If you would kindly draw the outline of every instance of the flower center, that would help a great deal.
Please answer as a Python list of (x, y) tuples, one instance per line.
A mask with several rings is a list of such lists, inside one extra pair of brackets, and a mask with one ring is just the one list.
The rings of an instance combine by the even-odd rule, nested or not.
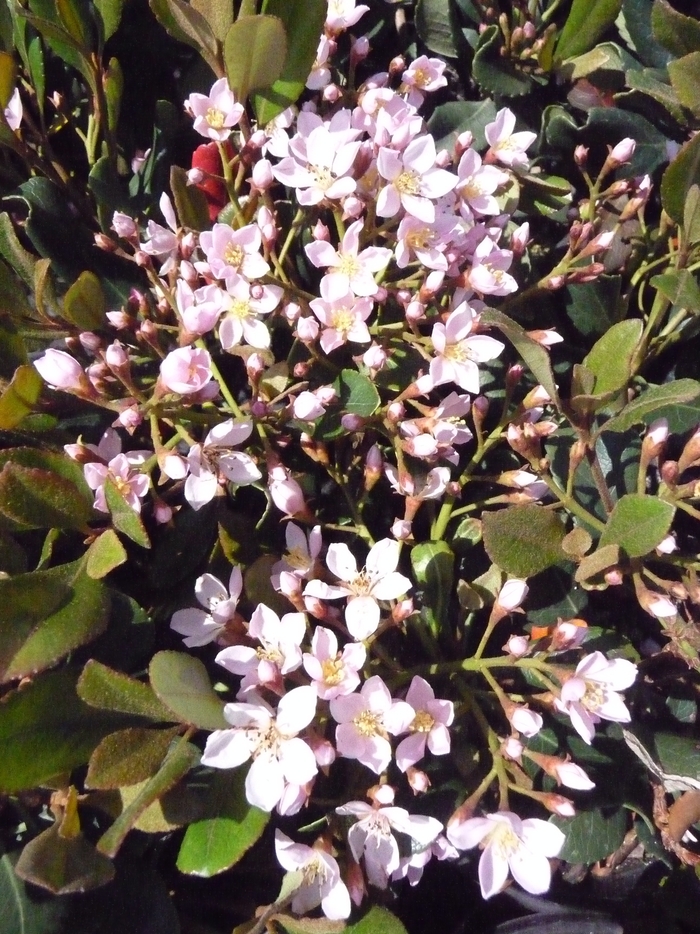
[(353, 719), (353, 723), (357, 731), (361, 736), (370, 737), (378, 735), (383, 735), (383, 731), (380, 716), (368, 710), (364, 710)]
[(206, 120), (209, 126), (213, 129), (223, 129), (225, 122), (225, 115), (222, 111), (215, 107), (209, 107), (206, 113)]
[(336, 686), (342, 682), (344, 678), (344, 664), (341, 658), (338, 656), (332, 659), (327, 659), (322, 662), (322, 666), (323, 679), (326, 684), (330, 686)]
[(410, 233), (406, 238), (408, 245), (415, 250), (425, 249), (429, 246), (431, 239), (431, 231), (427, 228), (422, 228)]
[(300, 548), (293, 548), (284, 555), (284, 561), (293, 569), (305, 571), (309, 569), (310, 563), (310, 556)]
[(425, 88), (429, 83), (431, 79), (429, 74), (423, 69), (419, 68), (420, 69), (416, 69), (413, 75), (413, 81), (414, 85), (418, 88)]
[(283, 657), (279, 650), (273, 647), (267, 647), (263, 646), (255, 650), (257, 657), (262, 661), (268, 661), (279, 666), (279, 663), (283, 661)]
[(429, 733), (435, 724), (435, 720), (427, 710), (418, 710), (410, 727), (411, 732), (425, 733)]
[(227, 315), (242, 320), (248, 318), (251, 314), (250, 304), (247, 300), (235, 299)]
[(352, 581), (348, 582), (349, 587), (355, 596), (365, 596), (371, 593), (373, 583), (372, 579), (366, 569), (364, 569), (358, 573)]
[(348, 332), (351, 330), (355, 321), (355, 313), (344, 306), (333, 311), (331, 319), (332, 323), (332, 328), (339, 332), (344, 339), (347, 339)]
[(506, 860), (516, 852), (520, 844), (519, 838), (508, 824), (499, 822), (497, 826), (487, 837), (484, 842), (489, 844), (493, 849), (493, 856), (495, 860)]
[(253, 735), (256, 742), (256, 746), (252, 754), (253, 759), (262, 754), (268, 754), (277, 755), (278, 743), (282, 737), (274, 724), (272, 724), (265, 729), (253, 730), (250, 731)]
[(319, 857), (313, 856), (301, 869), (305, 885), (323, 885), (327, 876), (327, 872), (326, 867)]
[(358, 274), (361, 270), (361, 265), (355, 256), (351, 255), (343, 255), (336, 272), (346, 275), (350, 278)]
[(469, 348), (463, 343), (457, 343), (453, 344), (449, 344), (444, 348), (443, 356), (447, 359), (459, 363), (464, 363), (472, 359), (469, 350)]
[(228, 243), (224, 250), (223, 257), (226, 264), (234, 268), (239, 268), (243, 262), (244, 256), (244, 250), (240, 245), (232, 243)]
[(309, 165), (308, 169), (314, 178), (318, 187), (325, 191), (330, 187), (334, 180), (330, 169), (326, 167), (320, 166)]
[(591, 681), (586, 681), (586, 690), (581, 700), (582, 705), (592, 712), (599, 710), (604, 704), (606, 700), (606, 692), (604, 687), (599, 683)]
[(129, 481), (118, 476), (110, 472), (110, 476), (120, 493), (125, 496), (131, 493), (131, 489)]
[(417, 195), (420, 190), (420, 182), (419, 177), (416, 173), (409, 170), (404, 170), (393, 182), (396, 189), (402, 194), (413, 195)]

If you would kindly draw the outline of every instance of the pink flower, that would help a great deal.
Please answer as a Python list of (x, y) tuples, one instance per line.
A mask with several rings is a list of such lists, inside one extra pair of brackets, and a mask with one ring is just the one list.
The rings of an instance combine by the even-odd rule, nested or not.
[(402, 701), (393, 701), (387, 687), (379, 676), (373, 676), (364, 683), (360, 692), (334, 698), (330, 703), (331, 714), (338, 724), (336, 731), (336, 747), (339, 755), (357, 760), (378, 774), (384, 771), (391, 760), (391, 747), (386, 734), (397, 735), (406, 731), (414, 718), (414, 712), (410, 705)]
[(192, 446), (187, 456), (187, 463), (189, 474), (185, 483), (185, 498), (195, 511), (213, 499), (216, 494), (221, 478), (238, 486), (248, 485), (261, 479), (262, 475), (254, 461), (249, 455), (231, 449), (247, 440), (253, 429), (252, 422), (236, 422), (231, 418), (210, 429), (203, 443)]
[(506, 883), (509, 871), (520, 885), (531, 894), (542, 894), (549, 889), (551, 881), (551, 868), (548, 860), (557, 856), (564, 845), (565, 835), (554, 825), (539, 819), (522, 820), (513, 812), (501, 811), (494, 814), (469, 819), (447, 825), (447, 838), (459, 851), (480, 845), (483, 850), (479, 863), (479, 878), (482, 895), (486, 900), (501, 891)]
[(506, 295), (517, 291), (518, 286), (516, 280), (506, 271), (511, 265), (513, 256), (510, 251), (496, 249), (493, 241), (488, 237), (484, 237), (475, 250), (473, 260), (473, 265), (468, 275), (470, 287), (483, 294)]
[(172, 617), (170, 625), (172, 629), (185, 637), (184, 644), (189, 647), (198, 647), (216, 640), (226, 628), (227, 624), (235, 618), (237, 604), (242, 590), (243, 582), (241, 568), (233, 565), (229, 580), (228, 589), (219, 579), (208, 573), (199, 577), (195, 584), (195, 595), (198, 601), (205, 609), (188, 608), (177, 611)]
[(150, 483), (148, 475), (135, 470), (146, 462), (150, 454), (148, 450), (137, 450), (125, 454), (121, 452), (121, 441), (116, 431), (108, 429), (102, 437), (98, 446), (86, 445), (87, 449), (97, 455), (100, 460), (87, 463), (83, 467), (86, 482), (95, 493), (94, 508), (105, 513), (109, 512), (104, 490), (107, 478), (111, 478), (130, 507), (139, 514), (141, 508), (141, 500), (147, 495)]
[(280, 302), (283, 292), (282, 288), (274, 285), (251, 285), (245, 278), (237, 276), (227, 279), (227, 293), (224, 299), (224, 314), (219, 327), (219, 338), (223, 349), (227, 351), (245, 341), (249, 345), (257, 349), (267, 349), (270, 345), (271, 338), (268, 326), (257, 316), (268, 314), (274, 310)]
[(396, 759), (399, 769), (403, 772), (423, 758), (426, 746), (435, 755), (443, 755), (449, 753), (451, 744), (448, 728), (452, 723), (454, 716), (454, 703), (448, 700), (437, 700), (430, 684), (419, 676), (414, 676), (406, 696), (406, 702), (414, 709), (414, 717), (409, 727), (410, 735), (400, 742), (396, 751)]
[(303, 655), (303, 666), (312, 680), (320, 698), (326, 700), (350, 694), (357, 688), (360, 682), (359, 671), (366, 661), (366, 651), (364, 645), (358, 642), (348, 643), (339, 653), (337, 638), (331, 630), (320, 626), (315, 629), (310, 652)]
[(282, 556), (282, 560), (273, 566), (271, 579), (274, 587), (278, 589), (280, 573), (287, 572), (293, 574), (301, 580), (306, 579), (312, 574), (322, 546), (321, 527), (318, 525), (313, 527), (308, 534), (293, 522), (289, 522), (285, 529), (286, 553)]
[(490, 148), (489, 152), (496, 160), (510, 167), (515, 166), (526, 166), (528, 162), (526, 151), (536, 138), (536, 133), (526, 131), (514, 133), (515, 125), (515, 115), (507, 108), (503, 108), (497, 113), (496, 120), (486, 125), (485, 130), (485, 136)]
[(394, 600), (411, 589), (411, 581), (396, 571), (401, 550), (397, 541), (384, 539), (375, 544), (368, 554), (365, 568), (359, 572), (355, 558), (345, 543), (336, 543), (329, 547), (326, 562), (332, 573), (340, 579), (340, 583), (332, 586), (318, 580), (309, 581), (303, 595), (328, 600), (348, 597), (345, 613), (345, 621), (351, 635), (358, 640), (365, 640), (376, 630), (380, 619), (379, 600)]
[[(200, 245), (206, 256), (206, 260), (212, 275), (220, 279), (227, 279), (237, 274), (241, 275), (248, 279), (256, 279), (266, 275), (269, 271), (269, 266), (260, 253), (262, 242), (262, 236), (259, 226), (252, 224), (235, 230), (227, 224), (215, 223), (211, 231), (203, 231), (200, 235)], [(198, 271), (203, 272), (202, 264), (197, 263)]]
[(379, 288), (374, 279), (374, 274), (385, 268), (392, 257), (392, 251), (386, 248), (369, 247), (359, 252), (359, 237), (364, 225), (360, 219), (349, 226), (337, 251), (330, 243), (324, 240), (317, 240), (305, 246), (305, 251), (311, 262), (317, 267), (326, 267), (330, 269), (321, 281), (321, 296), (328, 301), (342, 299), (350, 292), (358, 296), (374, 296)]
[(275, 830), (275, 850), (278, 861), (287, 872), (300, 872), (303, 880), (300, 887), (296, 889), (291, 904), (292, 912), (303, 915), (320, 905), (325, 916), (331, 920), (340, 920), (348, 917), (351, 910), (350, 896), (347, 888), (340, 877), (340, 872), (336, 860), (323, 850), (296, 843), (280, 831)]
[(585, 771), (575, 763), (568, 760), (557, 760), (552, 767), (551, 775), (553, 774), (558, 783), (577, 790), (590, 790), (595, 787), (595, 783), (591, 780)]
[(268, 489), (275, 506), (286, 515), (293, 516), (306, 516), (309, 511), (305, 501), (302, 489), (298, 482), (292, 478), (290, 473), (283, 465), (279, 464), (269, 469), (268, 480)]
[(261, 647), (257, 649), (248, 646), (238, 645), (226, 647), (217, 655), (215, 661), (234, 674), (243, 676), (239, 696), (261, 685), (283, 694), (283, 676), (299, 668), (302, 662), (300, 646), (305, 634), (306, 620), (303, 613), (288, 613), (281, 618), (271, 609), (264, 604), (259, 604), (251, 617), (248, 632), (249, 637), (260, 642)]
[(191, 347), (182, 347), (170, 352), (162, 362), (160, 368), (160, 379), (165, 388), (174, 393), (185, 395), (198, 392), (204, 388), (212, 379), (211, 364), (211, 358), (207, 350)]
[(408, 91), (407, 99), (410, 104), (419, 108), (424, 99), (424, 92), (432, 92), (447, 85), (447, 79), (443, 76), (446, 65), (441, 59), (431, 58), (421, 55), (402, 73), (402, 91)]
[(80, 364), (69, 354), (63, 351), (50, 348), (45, 351), (43, 356), (34, 361), (34, 365), (44, 381), (54, 388), (65, 391), (82, 393), (89, 390), (90, 386), (84, 371)]
[(587, 656), (578, 664), (574, 676), (563, 684), (560, 698), (555, 699), (556, 708), (571, 718), (572, 725), (581, 738), (590, 745), (595, 733), (595, 725), (603, 719), (621, 723), (630, 722), (630, 714), (619, 691), (629, 688), (636, 678), (637, 668), (633, 663), (624, 659), (608, 659), (598, 651)]
[(359, 20), (370, 8), (365, 5), (356, 6), (356, 0), (329, 0), (328, 7), (328, 11), (325, 25), (328, 30), (332, 32), (340, 32), (356, 24)]
[(276, 714), (261, 698), (252, 703), (229, 703), (224, 706), (224, 715), (232, 728), (212, 732), (208, 738), (201, 760), (202, 765), (225, 769), (235, 768), (252, 757), (253, 761), (246, 777), (245, 787), (247, 800), (253, 805), (269, 812), (280, 802), (287, 786), (304, 786), (317, 774), (317, 766), (313, 751), (306, 742), (298, 737), (298, 733), (311, 723), (316, 711), (317, 696), (313, 686), (302, 686), (292, 690), (280, 699)]
[(421, 815), (411, 815), (403, 808), (392, 806), (376, 808), (360, 801), (352, 801), (336, 809), (336, 813), (345, 816), (354, 816), (358, 818), (348, 832), (348, 843), (357, 863), (364, 856), (365, 867), (369, 883), (383, 889), (387, 887), (390, 876), (399, 868), (400, 854), (394, 831), (410, 837), (416, 850), (421, 851), (429, 847), (442, 831), (442, 824), (434, 818)]
[(474, 150), (469, 149), (463, 153), (458, 166), (458, 180), (457, 190), (463, 199), (471, 209), (482, 215), (495, 215), (500, 213), (500, 207), (493, 193), (500, 187), (509, 181), (509, 175), (493, 166), (483, 166), (481, 158)]
[(23, 118), (23, 108), (19, 88), (16, 87), (4, 111), (4, 116), (10, 129), (15, 133), (19, 128)]
[(315, 315), (324, 326), (320, 339), (321, 346), (325, 353), (329, 353), (348, 341), (359, 343), (370, 343), (371, 337), (365, 321), (373, 311), (373, 303), (370, 297), (358, 298), (349, 292), (340, 298), (329, 301), (323, 298), (314, 299), (309, 304)]
[(377, 214), (382, 217), (393, 217), (403, 207), (408, 213), (429, 224), (435, 222), (435, 206), (431, 199), (438, 199), (453, 189), (457, 183), (457, 176), (435, 167), (436, 157), (435, 143), (432, 136), (426, 135), (412, 140), (402, 153), (385, 147), (381, 147), (377, 160), (377, 168), (380, 176), (389, 183), (380, 190), (377, 200)]
[(494, 359), (505, 349), (503, 343), (485, 335), (478, 334), (472, 335), (475, 319), (473, 311), (466, 303), (462, 303), (449, 316), (445, 324), (439, 322), (434, 325), (431, 339), (437, 355), (430, 363), (430, 372), (427, 380), (424, 376), (418, 382), (422, 390), (424, 379), (426, 387), (430, 388), (449, 382), (453, 382), (464, 390), (475, 395), (479, 394), (479, 373), (477, 364)]
[(236, 101), (235, 96), (229, 87), (227, 79), (224, 77), (217, 80), (213, 85), (208, 95), (193, 92), (187, 99), (184, 105), (186, 110), (194, 119), (194, 129), (203, 136), (215, 141), (223, 142), (230, 136), (231, 128), (237, 124), (244, 112), (244, 107)]

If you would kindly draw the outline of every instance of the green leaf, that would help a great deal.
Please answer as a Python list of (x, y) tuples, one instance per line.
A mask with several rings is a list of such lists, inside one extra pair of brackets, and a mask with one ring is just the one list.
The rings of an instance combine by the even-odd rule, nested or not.
[(177, 867), (182, 873), (203, 877), (209, 877), (224, 871), (237, 863), (252, 845), (259, 839), (269, 820), (269, 814), (249, 805), (245, 795), (245, 769), (221, 770), (214, 775), (205, 805), (209, 816), (189, 825), (182, 842), (177, 859)]
[(559, 406), (559, 396), (551, 365), (550, 356), (547, 350), (527, 335), (522, 327), (503, 313), (495, 309), (487, 308), (480, 317), (484, 325), (496, 327), (513, 345), (519, 355), (530, 369), (536, 379), (545, 389), (555, 405)]
[(83, 703), (74, 691), (78, 673), (70, 668), (43, 674), (26, 687), (10, 694), (0, 706), (0, 747), (4, 751), (0, 761), (0, 789), (9, 793), (36, 787), (60, 773), (66, 772), (86, 763), (94, 748), (104, 736), (125, 724), (120, 718), (94, 710)]
[(481, 149), (487, 146), (485, 135), (485, 126), (496, 119), (497, 112), (494, 102), (489, 98), (477, 101), (466, 101), (450, 102), (437, 106), (428, 122), (428, 130), (435, 139), (437, 150), (446, 149), (452, 151), (458, 135), (467, 130), (474, 135), (474, 149)]
[(158, 729), (133, 727), (113, 733), (103, 739), (92, 754), (85, 782), (86, 787), (96, 789), (117, 789), (124, 785), (132, 785), (145, 781), (157, 772), (180, 728)]
[(38, 898), (16, 875), (14, 866), (19, 855), (17, 851), (11, 854), (3, 853), (0, 859), (0, 903), (3, 907), (0, 923), (0, 934), (55, 934), (64, 927), (65, 915), (69, 909), (68, 900)]
[(700, 396), (700, 382), (686, 378), (659, 385), (651, 385), (599, 428), (598, 434), (606, 431), (625, 432), (639, 424), (647, 424), (659, 417), (669, 418), (669, 428), (672, 433), (681, 432), (697, 423), (697, 401)]
[(24, 881), (58, 895), (84, 892), (105, 885), (113, 880), (115, 871), (112, 861), (100, 853), (81, 834), (74, 837), (63, 837), (57, 820), (51, 827), (41, 833), (27, 844), (21, 854), (15, 867), (15, 872)]
[(86, 570), (89, 577), (98, 580), (106, 576), (114, 569), (127, 561), (127, 555), (123, 545), (116, 534), (112, 529), (108, 529), (92, 542), (86, 553)]
[(11, 217), (7, 212), (1, 212), (0, 217), (0, 254), (10, 266), (23, 280), (31, 290), (34, 286), (34, 269), (38, 258), (26, 250), (22, 245), (17, 237)]
[(105, 42), (115, 33), (119, 25), (121, 18), (125, 0), (93, 0), (94, 4), (100, 16), (103, 26), (103, 37)]
[(654, 0), (651, 15), (651, 25), (654, 38), (675, 57), (679, 58), (691, 52), (700, 51), (700, 22), (696, 19), (685, 15), (679, 12), (666, 0)]
[(444, 56), (455, 58), (459, 53), (456, 40), (457, 28), (454, 8), (452, 0), (417, 0), (414, 17), (415, 27), (419, 37), (430, 50)]
[(287, 38), (284, 26), (281, 20), (274, 16), (265, 15), (241, 16), (228, 30), (224, 44), (224, 59), (229, 83), (239, 101), (245, 101), (251, 90), (271, 87), (281, 76), (287, 52)]
[(196, 231), (208, 230), (211, 226), (206, 198), (203, 192), (195, 186), (188, 184), (187, 173), (183, 168), (173, 165), (170, 170), (170, 185), (175, 205), (177, 215), (180, 225)]
[(287, 39), (287, 54), (281, 74), (269, 90), (262, 90), (254, 95), (254, 107), (258, 123), (264, 126), (291, 104), (295, 104), (304, 90), (306, 81), (312, 68), (327, 13), (327, 0), (265, 0), (261, 12), (278, 17), (285, 28)]
[(694, 737), (680, 735), (667, 732), (659, 732), (654, 734), (654, 745), (658, 760), (664, 772), (671, 773), (679, 776), (688, 777), (696, 781), (700, 779), (700, 765), (698, 761), (697, 743)]
[[(690, 245), (694, 245), (700, 242), (700, 185), (694, 184), (689, 189), (684, 210), (683, 229), (685, 242)], [(692, 306), (695, 309), (700, 308), (699, 304)]]
[[(655, 69), (646, 68), (642, 70), (628, 70), (626, 74), (626, 82), (630, 89), (647, 95), (663, 107), (674, 120), (684, 124), (687, 116), (684, 112), (676, 93), (667, 80), (667, 72)], [(618, 99), (626, 100), (628, 95), (623, 95)], [(634, 95), (629, 95), (633, 99)]]
[(0, 474), (0, 513), (26, 529), (49, 528), (86, 530), (88, 522), (92, 515), (92, 509), (86, 502), (72, 482), (52, 472), (38, 468), (27, 468), (11, 462), (5, 464)]
[(24, 418), (33, 412), (42, 390), (43, 383), (36, 369), (30, 365), (23, 365), (18, 367), (10, 383), (4, 390), (0, 396), (0, 430), (10, 430), (19, 426)]
[(617, 808), (611, 812), (609, 808), (604, 810), (599, 809), (580, 811), (571, 819), (554, 817), (550, 820), (566, 834), (566, 841), (558, 857), (571, 863), (591, 864), (603, 859), (617, 850), (622, 843), (628, 828), (627, 811), (623, 808)]
[[(12, 653), (5, 653), (8, 646), (17, 644), (18, 636), (28, 625), (15, 627), (11, 638), (3, 639), (3, 650), (0, 654), (1, 673), (0, 679), (3, 683), (34, 674), (54, 664), (74, 650), (92, 641), (106, 629), (109, 616), (109, 592), (102, 584), (90, 578), (85, 572), (82, 560), (45, 571), (39, 571), (0, 581), (0, 598), (9, 589), (14, 594), (26, 584), (30, 593), (37, 587), (33, 575), (42, 575), (42, 583), (49, 589), (57, 582), (60, 590), (67, 587), (67, 598), (41, 618)], [(10, 604), (3, 602), (7, 615), (3, 616), (0, 631), (8, 626), (11, 616)]]
[(103, 81), (107, 110), (107, 120), (110, 131), (116, 134), (118, 126), (124, 87), (124, 76), (119, 61), (112, 56), (109, 61), (104, 73)]
[(486, 551), (490, 559), (504, 571), (519, 578), (528, 578), (566, 559), (561, 543), (565, 533), (563, 526), (555, 514), (536, 504), (529, 504), (520, 506), (513, 506), (497, 511), (483, 513), (483, 538)]
[(574, 0), (557, 42), (555, 56), (558, 62), (580, 55), (592, 49), (602, 34), (613, 25), (621, 7), (621, 0)]
[(676, 510), (672, 505), (652, 496), (630, 493), (621, 497), (616, 504), (601, 535), (599, 543), (600, 548), (613, 544), (619, 545), (629, 557), (641, 557), (652, 552), (668, 533)]
[(592, 282), (568, 285), (563, 291), (567, 316), (579, 333), (586, 337), (597, 338), (606, 332), (620, 316), (619, 312), (621, 289), (621, 276), (602, 276)]
[(200, 13), (211, 28), (213, 33), (218, 40), (223, 42), (228, 29), (234, 20), (233, 0), (191, 0), (191, 6)]
[(662, 176), (661, 187), (661, 199), (665, 212), (678, 224), (682, 224), (684, 219), (684, 212), (687, 196), (693, 185), (700, 185), (700, 135), (697, 135), (683, 145)]
[(191, 724), (201, 729), (210, 730), (227, 729), (229, 725), (223, 715), (223, 703), (213, 689), (204, 664), (198, 659), (180, 652), (172, 651), (161, 651), (154, 656), (149, 667), (150, 682), (159, 699), (184, 723)]
[(199, 749), (181, 738), (172, 748), (156, 774), (142, 785), (138, 793), (99, 840), (97, 846), (98, 851), (112, 858), (116, 855), (129, 831), (146, 808), (169, 790), (199, 761)]
[[(652, 277), (651, 284), (663, 295), (680, 308), (685, 308), (700, 312), (700, 287), (696, 278), (688, 269), (678, 269)], [(694, 191), (698, 190), (698, 186), (693, 186)]]
[(621, 12), (621, 16), (617, 22), (618, 28), (626, 43), (645, 65), (661, 69), (666, 66), (670, 58), (669, 54), (653, 37), (651, 24), (652, 6), (648, 0), (623, 0)]
[(582, 363), (595, 377), (594, 395), (600, 395), (617, 392), (625, 387), (633, 375), (631, 367), (634, 356), (642, 336), (643, 326), (641, 319), (628, 319), (612, 326), (596, 343)]
[(447, 624), (447, 612), (453, 588), (454, 570), (454, 555), (447, 543), (443, 541), (418, 543), (411, 551), (411, 562), (416, 581), (423, 592), (422, 600), (423, 608), (427, 611), (426, 620), (434, 637), (437, 637)]
[(171, 710), (160, 701), (151, 687), (109, 667), (91, 658), (86, 664), (77, 683), (77, 694), (84, 702), (92, 707), (150, 719), (157, 722), (173, 722), (175, 718)]
[(373, 905), (360, 921), (345, 928), (344, 934), (407, 934), (406, 930), (401, 921), (385, 908)]
[(17, 70), (14, 58), (9, 52), (2, 51), (0, 54), (0, 108), (4, 111), (8, 104), (15, 88)]
[(150, 7), (157, 19), (170, 35), (177, 40), (185, 43), (196, 49), (218, 78), (223, 76), (219, 54), (218, 42), (211, 28), (203, 16), (192, 6), (182, 0), (149, 0)]
[(104, 325), (107, 306), (106, 300), (99, 279), (93, 272), (85, 270), (70, 287), (64, 296), (62, 316), (81, 330), (98, 330)]
[(480, 34), (474, 57), (472, 68), (473, 76), (483, 90), (496, 96), (516, 97), (524, 95), (531, 91), (534, 85), (533, 80), (528, 73), (520, 69), (508, 58), (501, 54), (504, 42), (503, 35), (499, 26), (494, 24), (490, 26)]
[(700, 91), (699, 87), (700, 77), (700, 51), (696, 51), (668, 63), (668, 70), (672, 85), (681, 104), (689, 110), (696, 117), (700, 116)]
[(111, 476), (107, 476), (104, 487), (106, 503), (109, 509), (113, 524), (115, 529), (121, 532), (137, 544), (144, 548), (151, 548), (150, 540), (141, 520), (140, 515), (133, 510), (122, 494)]
[(315, 425), (314, 436), (329, 439), (342, 435), (345, 431), (341, 422), (342, 415), (347, 413), (356, 415), (363, 418), (369, 418), (377, 409), (380, 403), (380, 397), (372, 380), (354, 370), (343, 369), (333, 385), (337, 399), (328, 408), (324, 416), (319, 419)]

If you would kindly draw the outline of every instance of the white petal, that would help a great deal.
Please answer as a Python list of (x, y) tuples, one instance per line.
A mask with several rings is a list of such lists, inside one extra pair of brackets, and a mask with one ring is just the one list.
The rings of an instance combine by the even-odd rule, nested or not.
[(251, 742), (243, 731), (232, 729), (213, 731), (208, 738), (201, 760), (202, 765), (225, 769), (235, 768), (247, 760), (251, 754)]
[(309, 724), (315, 715), (317, 702), (317, 693), (313, 686), (305, 685), (289, 691), (280, 701), (277, 713), (277, 726), (279, 730), (288, 735), (293, 735), (297, 733)]

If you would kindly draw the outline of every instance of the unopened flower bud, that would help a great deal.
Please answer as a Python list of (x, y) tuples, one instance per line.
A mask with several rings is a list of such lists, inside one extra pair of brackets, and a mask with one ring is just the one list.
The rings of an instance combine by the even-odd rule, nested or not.
[(252, 171), (252, 182), (254, 187), (259, 191), (265, 191), (273, 184), (274, 180), (272, 172), (272, 166), (269, 160), (264, 158), (257, 161), (254, 165)]
[(91, 388), (82, 367), (74, 358), (65, 352), (49, 348), (42, 357), (34, 361), (34, 365), (44, 381), (56, 389), (81, 394), (87, 393), (91, 394)]
[(529, 41), (533, 40), (536, 36), (537, 32), (535, 24), (531, 21), (527, 20), (524, 24), (522, 28), (523, 34), (525, 39)]
[(406, 771), (406, 776), (410, 786), (414, 794), (421, 794), (427, 792), (431, 784), (429, 777), (426, 773), (410, 765)]
[(325, 102), (334, 103), (340, 99), (342, 95), (341, 89), (335, 84), (331, 83), (324, 88), (322, 93), (322, 97)]
[(525, 222), (515, 229), (511, 235), (510, 248), (516, 258), (523, 255), (530, 240), (530, 226), (528, 222)]
[(402, 622), (414, 613), (414, 604), (412, 598), (407, 598), (397, 602), (392, 611), (392, 620), (396, 623)]
[(529, 637), (524, 635), (512, 635), (503, 648), (508, 654), (516, 658), (521, 658), (528, 654), (529, 650)]
[(153, 515), (157, 524), (166, 524), (170, 522), (172, 518), (173, 512), (172, 508), (163, 501), (161, 500), (154, 501)]
[(524, 750), (524, 745), (516, 736), (510, 736), (501, 743), (501, 751), (506, 758), (519, 762)]
[(341, 418), (341, 424), (344, 429), (351, 432), (362, 430), (366, 423), (366, 419), (353, 413), (346, 413)]
[(115, 341), (105, 349), (104, 356), (105, 361), (110, 369), (118, 371), (127, 367), (129, 363), (129, 357), (122, 344), (118, 341)]
[(554, 793), (538, 793), (536, 797), (545, 808), (556, 815), (564, 817), (574, 817), (576, 813), (574, 802), (564, 796)]
[(132, 239), (138, 236), (138, 228), (134, 219), (127, 215), (121, 212), (114, 212), (112, 220), (112, 227), (119, 237), (126, 239)]
[(587, 163), (589, 149), (580, 144), (574, 148), (574, 161), (578, 167), (583, 168)]
[(393, 58), (389, 64), (388, 71), (390, 76), (395, 74), (406, 70), (406, 59), (400, 55)]
[(362, 213), (363, 213), (365, 206), (363, 201), (355, 195), (349, 195), (342, 201), (343, 209), (342, 219), (345, 220), (359, 218)]
[(379, 447), (375, 444), (370, 447), (365, 458), (364, 475), (364, 489), (368, 492), (373, 488), (377, 481), (381, 478), (383, 470), (383, 460)]
[(152, 266), (151, 257), (146, 253), (142, 250), (137, 250), (134, 255), (134, 260), (138, 266), (144, 268), (148, 268)]
[(391, 422), (397, 422), (404, 418), (405, 413), (405, 409), (402, 403), (398, 402), (393, 402), (388, 405), (387, 410), (387, 416)]
[(353, 41), (351, 47), (350, 58), (351, 66), (356, 66), (368, 56), (370, 48), (369, 40), (367, 36), (361, 36)]
[(412, 522), (405, 519), (397, 519), (392, 524), (390, 531), (392, 536), (398, 541), (406, 541), (411, 538), (412, 532)]
[(205, 179), (207, 177), (205, 172), (201, 169), (195, 167), (188, 170), (186, 174), (187, 178), (187, 185), (191, 186), (194, 185), (196, 186), (201, 184)]
[(554, 275), (549, 278), (546, 282), (544, 287), (548, 290), (552, 291), (557, 290), (563, 287), (566, 283), (567, 277), (563, 275)]
[(606, 161), (610, 169), (612, 169), (629, 162), (634, 154), (636, 147), (636, 143), (634, 139), (630, 138), (625, 138), (612, 148)]
[(330, 242), (330, 232), (328, 227), (322, 221), (318, 220), (312, 229), (311, 234), (314, 240), (317, 241)]
[(320, 328), (319, 322), (314, 318), (309, 316), (299, 318), (296, 324), (296, 336), (303, 342), (311, 343), (317, 339)]

